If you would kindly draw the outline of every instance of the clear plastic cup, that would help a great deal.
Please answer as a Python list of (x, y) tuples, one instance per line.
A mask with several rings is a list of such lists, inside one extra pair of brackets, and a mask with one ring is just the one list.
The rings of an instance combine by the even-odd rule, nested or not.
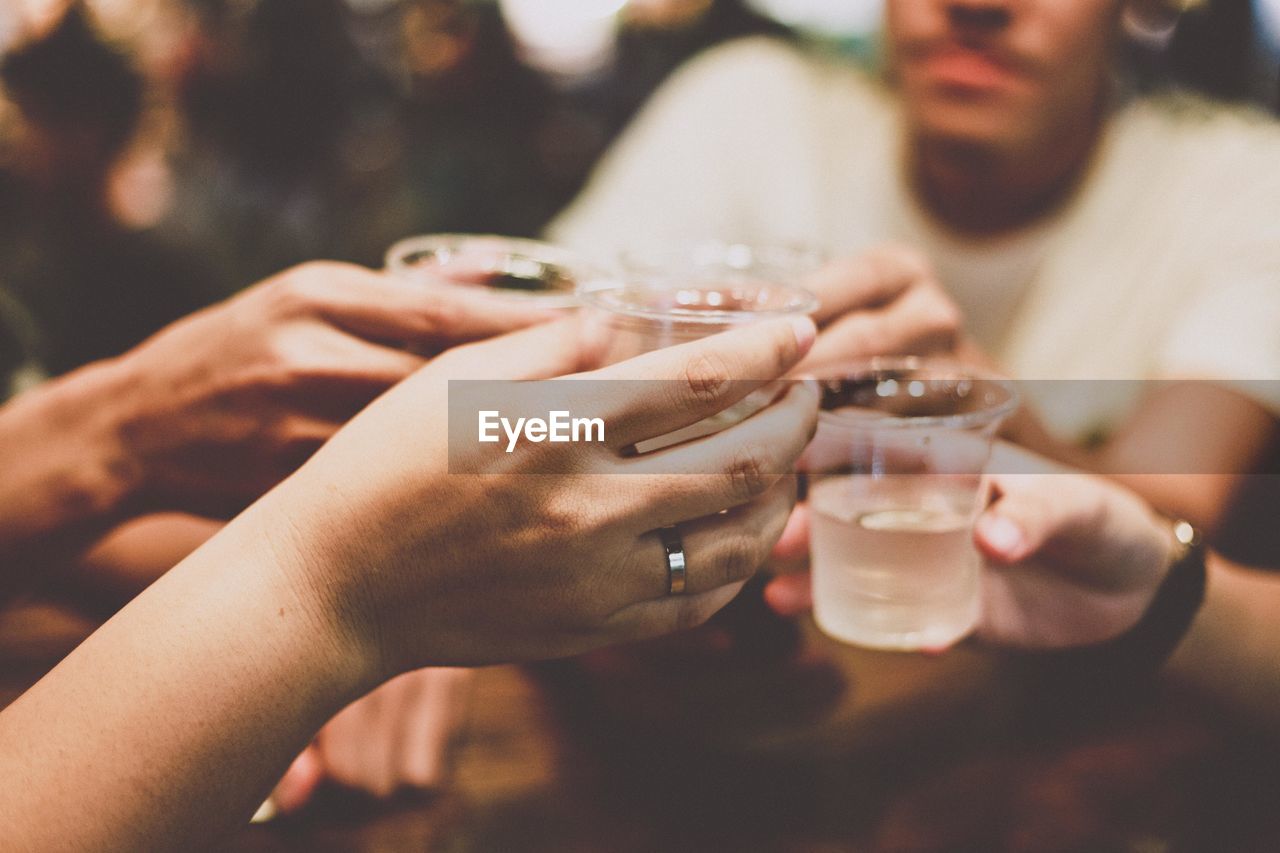
[(823, 383), (823, 397), (817, 432), (801, 463), (809, 479), (808, 500), (811, 522), (811, 560), (815, 621), (824, 632), (841, 641), (876, 649), (909, 650), (945, 648), (971, 632), (980, 617), (980, 558), (973, 543), (972, 528), (985, 496), (983, 476), (999, 424), (1018, 406), (1012, 383), (942, 361), (905, 358), (874, 360)]
[[(596, 331), (599, 339), (606, 341), (605, 363), (611, 364), (668, 346), (688, 342), (765, 319), (813, 312), (819, 306), (816, 297), (797, 283), (820, 266), (821, 257), (813, 252), (782, 247), (764, 247), (741, 244), (710, 243), (692, 248), (623, 255), (616, 278), (602, 278), (579, 289), (580, 304), (592, 311), (592, 321), (604, 327)], [(719, 431), (766, 407), (777, 391), (767, 386), (712, 417), (678, 431), (637, 444), (637, 452), (648, 452)]]
[(606, 362), (613, 363), (671, 345), (687, 342), (767, 318), (814, 312), (818, 300), (798, 282), (819, 267), (822, 258), (814, 252), (790, 248), (711, 243), (693, 248), (623, 255), (617, 278), (596, 280), (579, 289), (579, 299), (584, 306), (594, 309), (594, 321), (605, 325), (609, 346)]
[(435, 286), (450, 285), (478, 287), (498, 298), (526, 303), (536, 309), (570, 309), (578, 306), (576, 291), (580, 285), (601, 278), (600, 270), (569, 250), (535, 240), (487, 235), (441, 234), (406, 238), (394, 244), (386, 253), (385, 265), (388, 272)]

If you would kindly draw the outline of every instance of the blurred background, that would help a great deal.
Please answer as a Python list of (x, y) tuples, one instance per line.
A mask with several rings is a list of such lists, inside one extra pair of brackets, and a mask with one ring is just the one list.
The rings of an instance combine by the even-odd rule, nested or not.
[[(387, 245), (408, 234), (453, 231), (534, 235), (579, 189), (597, 158), (666, 75), (689, 56), (717, 42), (757, 32), (813, 41), (874, 67), (880, 10), (877, 0), (3, 0), (0, 11), (0, 317), (14, 334), (0, 335), (0, 360), (36, 359), (54, 374), (120, 352), (163, 324), (292, 264), (320, 257), (378, 266)], [(1280, 108), (1280, 0), (1203, 0), (1177, 22), (1129, 16), (1128, 85), (1145, 88), (1179, 84), (1272, 110)]]

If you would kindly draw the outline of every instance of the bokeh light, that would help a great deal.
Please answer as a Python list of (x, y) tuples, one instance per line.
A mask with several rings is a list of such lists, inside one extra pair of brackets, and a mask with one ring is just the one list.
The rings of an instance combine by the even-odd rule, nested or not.
[(550, 3), (545, 0), (499, 0), (499, 4), (508, 27), (524, 58), (528, 63), (548, 73), (567, 78), (587, 76), (608, 66), (614, 54), (618, 17), (628, 0), (560, 0)]

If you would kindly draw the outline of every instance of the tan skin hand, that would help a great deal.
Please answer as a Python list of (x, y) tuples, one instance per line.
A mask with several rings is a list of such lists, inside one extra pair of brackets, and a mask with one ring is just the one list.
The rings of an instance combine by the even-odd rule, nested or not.
[(820, 328), (819, 339), (796, 372), (820, 375), (839, 370), (850, 362), (878, 356), (950, 353), (959, 338), (962, 322), (961, 312), (943, 290), (930, 265), (920, 252), (903, 246), (886, 245), (857, 256), (833, 262), (805, 280), (804, 285), (819, 298), (820, 306), (814, 317)]
[(345, 264), (312, 263), (287, 271), (228, 301), (173, 324), (120, 360), (134, 380), (119, 434), (148, 506), (224, 516), (239, 509), (295, 469), (342, 424), (377, 395), (421, 366), (425, 358), (406, 349), (428, 355), (459, 343), (483, 338), (547, 318), (532, 312), (503, 307), (459, 287), (426, 290), (420, 285)]
[[(1170, 529), (1138, 496), (1104, 478), (1076, 473), (1010, 445), (998, 445), (992, 464), (992, 501), (975, 523), (974, 542), (985, 559), (983, 586), (983, 619), (977, 634), (990, 642), (1021, 648), (1060, 648), (1097, 643), (1117, 636), (1135, 624), (1150, 603), (1169, 566), (1175, 548)], [(798, 573), (776, 578), (765, 593), (768, 601), (778, 612), (793, 616), (812, 606), (808, 574)], [(808, 512), (803, 506), (796, 511), (774, 554), (791, 561), (808, 553)]]

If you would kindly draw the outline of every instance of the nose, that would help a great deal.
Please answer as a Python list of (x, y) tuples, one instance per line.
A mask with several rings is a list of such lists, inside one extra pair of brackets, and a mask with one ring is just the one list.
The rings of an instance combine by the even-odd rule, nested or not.
[(947, 3), (947, 15), (950, 26), (961, 35), (981, 36), (995, 33), (1007, 27), (1012, 19), (1012, 12), (1008, 0), (953, 0)]

